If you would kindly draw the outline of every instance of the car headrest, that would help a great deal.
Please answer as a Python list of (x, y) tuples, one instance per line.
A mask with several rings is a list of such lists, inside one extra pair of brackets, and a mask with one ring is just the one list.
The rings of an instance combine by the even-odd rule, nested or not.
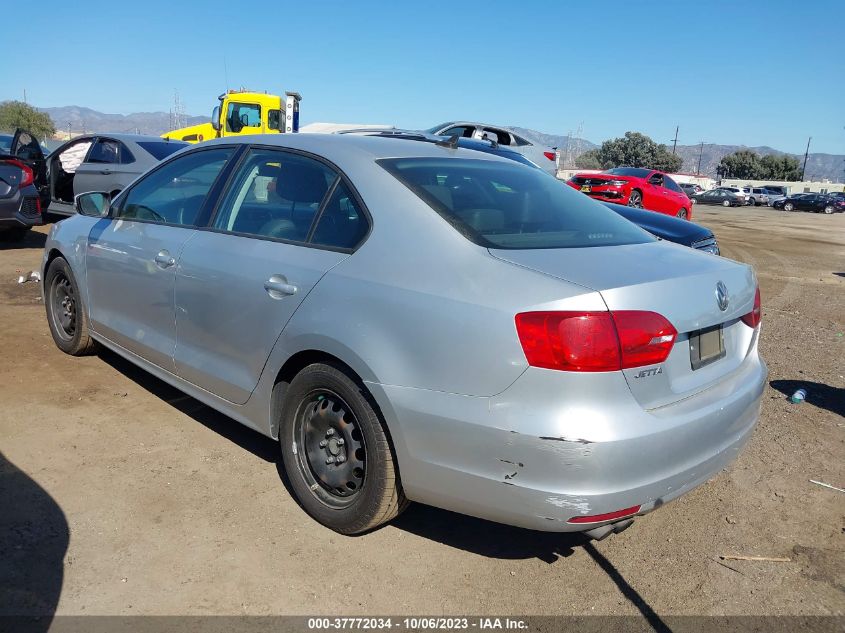
[(474, 229), (477, 233), (486, 233), (503, 230), (504, 226), (504, 213), (502, 209), (488, 208), (479, 208), (466, 210), (460, 214), (461, 219)]
[(298, 203), (302, 202), (315, 203), (321, 202), (328, 188), (324, 171), (314, 167), (292, 162), (283, 165), (277, 175), (276, 192), (282, 198)]

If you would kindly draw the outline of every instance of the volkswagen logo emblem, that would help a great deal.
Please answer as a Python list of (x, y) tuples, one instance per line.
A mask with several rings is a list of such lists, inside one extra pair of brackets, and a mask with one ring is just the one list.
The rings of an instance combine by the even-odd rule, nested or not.
[(719, 281), (716, 286), (716, 290), (715, 293), (718, 306), (720, 311), (724, 312), (728, 307), (730, 301), (729, 296), (728, 290), (725, 284), (721, 281)]

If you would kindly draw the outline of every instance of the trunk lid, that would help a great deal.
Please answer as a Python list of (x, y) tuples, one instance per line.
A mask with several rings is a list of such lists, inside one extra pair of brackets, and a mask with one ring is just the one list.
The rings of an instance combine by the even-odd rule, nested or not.
[[(494, 257), (598, 291), (610, 310), (644, 310), (656, 312), (667, 318), (679, 333), (668, 359), (661, 364), (622, 370), (634, 396), (645, 409), (657, 408), (690, 396), (718, 382), (736, 372), (754, 343), (755, 331), (740, 321), (741, 317), (752, 310), (757, 282), (753, 270), (748, 266), (681, 246), (663, 242), (621, 246), (585, 248), (518, 250), (489, 249)], [(725, 356), (695, 369), (690, 354), (690, 335), (713, 326), (721, 327)], [(729, 300), (725, 310), (721, 310), (717, 298), (717, 286), (721, 282), (726, 287)]]

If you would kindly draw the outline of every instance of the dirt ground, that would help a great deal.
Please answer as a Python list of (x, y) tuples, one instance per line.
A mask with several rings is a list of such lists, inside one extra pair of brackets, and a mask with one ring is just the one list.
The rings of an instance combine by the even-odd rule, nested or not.
[[(630, 530), (595, 544), (571, 536), (528, 532), (417, 505), (389, 526), (362, 537), (344, 538), (318, 525), (295, 504), (281, 480), (276, 444), (154, 379), (110, 353), (79, 359), (59, 353), (49, 336), (38, 284), (16, 284), (18, 273), (38, 268), (47, 226), (31, 234), (21, 246), (0, 246), (0, 531), (0, 613), (105, 614), (646, 614), (845, 614), (845, 494), (809, 482), (810, 478), (845, 488), (845, 215), (788, 214), (765, 208), (695, 210), (696, 220), (714, 229), (725, 256), (755, 265), (763, 295), (762, 353), (771, 369), (760, 424), (739, 460), (703, 487), (636, 522)], [(721, 561), (723, 554), (786, 557), (790, 562)], [(809, 389), (809, 401), (795, 406), (786, 399), (799, 385)]]

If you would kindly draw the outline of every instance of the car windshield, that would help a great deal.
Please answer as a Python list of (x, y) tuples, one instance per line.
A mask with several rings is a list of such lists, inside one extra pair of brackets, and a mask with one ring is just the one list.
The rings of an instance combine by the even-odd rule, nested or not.
[(652, 170), (641, 168), (620, 167), (607, 170), (605, 173), (616, 175), (644, 178), (650, 174)]
[(524, 249), (571, 248), (646, 243), (655, 240), (652, 236), (599, 203), (536, 169), (530, 169), (516, 163), (473, 159), (435, 158), (380, 159), (379, 164), (428, 204), (462, 234), (475, 243), (489, 248)]
[(139, 146), (158, 160), (161, 160), (181, 149), (188, 146), (188, 143), (177, 141), (141, 141), (137, 142)]

